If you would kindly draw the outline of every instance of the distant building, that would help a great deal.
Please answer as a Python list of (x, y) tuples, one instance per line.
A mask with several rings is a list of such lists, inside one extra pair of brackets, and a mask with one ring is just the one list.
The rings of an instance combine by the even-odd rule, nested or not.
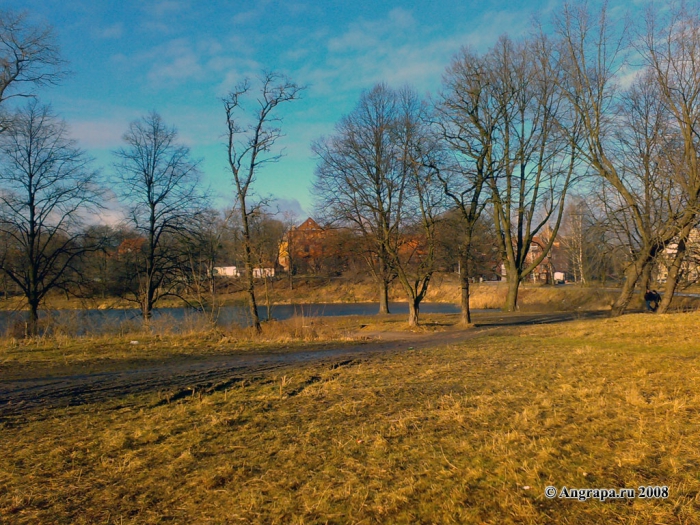
[(275, 271), (274, 267), (264, 267), (260, 268), (253, 268), (253, 278), (275, 277)]
[[(679, 272), (679, 279), (684, 282), (692, 283), (700, 280), (700, 229), (694, 228), (690, 233), (686, 242), (685, 253)], [(669, 270), (678, 250), (678, 241), (670, 243), (665, 249), (659, 260), (657, 270), (657, 280), (660, 282), (666, 282)]]
[[(528, 277), (528, 280), (534, 283), (553, 284), (570, 280), (570, 276), (568, 260), (566, 253), (559, 240), (555, 240), (549, 252), (535, 268)], [(546, 231), (543, 236), (534, 236), (524, 264), (528, 266), (540, 257), (546, 248), (551, 232)], [(505, 279), (507, 275), (506, 265), (502, 264), (502, 275)]]
[(219, 277), (240, 277), (241, 273), (239, 269), (235, 266), (224, 266), (220, 267), (213, 267), (213, 275)]
[(324, 246), (324, 242), (327, 234), (325, 230), (321, 227), (311, 218), (307, 218), (302, 224), (296, 227), (292, 227), (287, 233), (280, 244), (279, 251), (279, 264), (285, 271), (289, 271), (292, 264), (297, 265), (304, 262), (306, 266), (314, 266), (313, 262), (323, 257), (325, 251)]
[(146, 241), (146, 239), (142, 237), (137, 237), (131, 238), (124, 239), (118, 247), (116, 252), (117, 256), (123, 256), (134, 253), (139, 253)]

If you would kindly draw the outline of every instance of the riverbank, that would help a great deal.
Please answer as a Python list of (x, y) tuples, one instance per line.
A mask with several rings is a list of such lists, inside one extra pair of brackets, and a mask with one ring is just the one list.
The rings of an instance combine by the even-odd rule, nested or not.
[[(535, 523), (698, 523), (695, 443), (700, 439), (695, 408), (700, 401), (700, 363), (695, 336), (700, 313), (657, 316), (640, 314), (541, 326), (502, 327), (458, 343), (414, 347), (409, 343), (375, 355), (293, 365), (243, 378), (234, 373), (220, 389), (186, 391), (186, 395), (168, 398), (161, 393), (131, 395), (78, 406), (39, 410), (0, 421), (0, 516), (15, 524), (48, 522), (93, 523), (229, 522), (258, 523), (388, 522)], [(577, 488), (618, 488), (659, 487), (659, 498), (574, 501), (544, 497), (546, 486)]]
[[(256, 283), (256, 292), (259, 308), (263, 310), (268, 302), (272, 305), (287, 304), (352, 303), (369, 303), (378, 301), (376, 284), (369, 278), (360, 279), (296, 277), (292, 288), (287, 279), (271, 279), (266, 285), (262, 282)], [(547, 286), (522, 284), (519, 299), (520, 308), (526, 311), (574, 309), (607, 309), (614, 299), (615, 292), (601, 288), (570, 285)], [(137, 309), (136, 303), (118, 298), (100, 298), (79, 299), (62, 295), (51, 295), (46, 299), (44, 307), (51, 310), (92, 309), (106, 310), (111, 309)], [(506, 300), (506, 283), (493, 282), (471, 284), (471, 307), (475, 309), (501, 308)], [(435, 274), (424, 302), (460, 303), (460, 291), (458, 277), (454, 274)], [(244, 291), (224, 292), (224, 285), (213, 301), (219, 306), (245, 305), (248, 299)], [(174, 308), (199, 304), (195, 297), (186, 302), (179, 298), (165, 298), (158, 303), (159, 308)], [(0, 310), (23, 310), (25, 303), (21, 297), (0, 300)], [(390, 288), (390, 301), (405, 302), (406, 298), (400, 286), (395, 283)]]

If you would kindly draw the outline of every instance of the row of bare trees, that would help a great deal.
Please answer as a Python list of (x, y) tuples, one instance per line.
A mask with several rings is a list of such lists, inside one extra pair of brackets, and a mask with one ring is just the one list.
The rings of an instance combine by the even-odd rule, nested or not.
[[(378, 286), (381, 313), (388, 313), (388, 286), (397, 281), (409, 300), (409, 323), (418, 324), (420, 306), (439, 263), (440, 223), (456, 220), (463, 321), (469, 323), (469, 278), (473, 275), (475, 230), (489, 223), (509, 282), (505, 310), (517, 309), (519, 287), (549, 255), (562, 226), (569, 233), (564, 240), (580, 281), (593, 273), (604, 275), (615, 265), (625, 274), (622, 290), (612, 309), (615, 316), (626, 310), (636, 288), (648, 286), (656, 260), (673, 246), (661, 311), (666, 311), (674, 294), (691, 234), (699, 221), (700, 185), (698, 162), (700, 75), (700, 19), (694, 9), (681, 5), (662, 10), (651, 7), (634, 23), (611, 19), (606, 8), (566, 5), (532, 36), (517, 41), (504, 35), (485, 53), (463, 48), (445, 71), (441, 91), (431, 100), (424, 100), (409, 88), (394, 89), (382, 83), (363, 93), (356, 107), (337, 124), (335, 131), (312, 145), (318, 159), (315, 186), (318, 207), (327, 222), (347, 228), (363, 240), (360, 252)], [(50, 290), (76, 288), (84, 258), (104, 249), (106, 241), (86, 226), (103, 204), (104, 185), (84, 153), (69, 139), (64, 122), (35, 100), (35, 88), (59, 81), (64, 68), (51, 30), (29, 25), (23, 17), (0, 11), (0, 234), (5, 241), (0, 270), (21, 290), (29, 303), (31, 331), (35, 333), (39, 306)], [(207, 194), (201, 187), (198, 163), (155, 111), (131, 124), (116, 155), (111, 184), (127, 213), (127, 225), (135, 240), (132, 250), (120, 254), (131, 284), (126, 287), (147, 321), (160, 298), (180, 293), (185, 283), (196, 282), (199, 289), (214, 288), (213, 265), (222, 230), (213, 230)], [(254, 83), (243, 81), (222, 101), (226, 128), (226, 148), (235, 204), (224, 221), (237, 231), (253, 328), (261, 330), (252, 274), (259, 238), (255, 229), (270, 202), (256, 193), (256, 177), (267, 164), (280, 160), (281, 110), (305, 89), (282, 75), (266, 72)], [(8, 100), (30, 97), (25, 107), (10, 106)], [(567, 216), (567, 196), (574, 192), (577, 197)]]
[[(697, 223), (700, 192), (700, 173), (698, 169), (698, 149), (700, 78), (700, 17), (692, 6), (678, 5), (663, 10), (650, 7), (637, 24), (624, 26), (611, 19), (605, 9), (592, 13), (583, 8), (567, 6), (554, 21), (559, 41), (558, 63), (565, 74), (560, 84), (584, 131), (579, 151), (600, 183), (599, 193), (607, 209), (607, 215), (623, 246), (627, 248), (627, 264), (622, 292), (613, 306), (613, 315), (620, 315), (629, 304), (636, 286), (648, 280), (653, 261), (675, 239), (681, 246)], [(676, 287), (676, 279), (669, 275), (660, 312), (666, 311)], [(634, 76), (625, 87), (622, 74)]]
[[(442, 90), (429, 105), (418, 101), (408, 88), (397, 91), (381, 84), (363, 93), (356, 108), (339, 122), (334, 133), (314, 144), (319, 159), (315, 186), (320, 208), (329, 220), (351, 227), (364, 237), (367, 263), (379, 286), (380, 313), (387, 312), (387, 286), (398, 277), (412, 306), (411, 323), (430, 280), (434, 222), (449, 209), (457, 210), (462, 221), (461, 250), (463, 322), (469, 322), (469, 271), (472, 233), (484, 210), (490, 212), (509, 285), (505, 310), (516, 309), (520, 284), (548, 257), (566, 215), (567, 196), (573, 190), (597, 212), (598, 267), (607, 273), (610, 253), (622, 267), (625, 282), (612, 310), (615, 316), (627, 309), (636, 287), (647, 287), (654, 262), (672, 243), (674, 250), (660, 312), (666, 311), (675, 292), (688, 238), (698, 222), (700, 175), (698, 171), (700, 99), (700, 19), (695, 8), (681, 4), (662, 10), (651, 5), (635, 23), (611, 19), (606, 8), (565, 4), (554, 16), (546, 32), (543, 25), (532, 37), (517, 41), (504, 36), (485, 53), (464, 48), (454, 59), (444, 74)], [(584, 280), (583, 263), (596, 257), (584, 256), (583, 207), (580, 202), (577, 210), (570, 207), (568, 250), (575, 255), (574, 268)], [(401, 254), (421, 254), (416, 274), (407, 279)], [(536, 237), (540, 250), (530, 253)], [(411, 243), (421, 247), (412, 252), (407, 248)]]
[(391, 282), (396, 278), (405, 292), (409, 303), (409, 324), (417, 325), (420, 303), (426, 293), (435, 268), (435, 225), (440, 213), (445, 211), (444, 200), (437, 184), (436, 157), (441, 155), (429, 131), (426, 104), (410, 89), (393, 90), (382, 83), (363, 94), (355, 110), (341, 120), (332, 136), (321, 139), (314, 144), (314, 150), (319, 158), (315, 190), (327, 222), (352, 228), (362, 237), (366, 263), (379, 288), (380, 313), (389, 313), (388, 289)]
[[(228, 133), (228, 159), (235, 185), (235, 206), (217, 230), (212, 230), (217, 215), (209, 209), (209, 197), (201, 188), (198, 161), (192, 159), (189, 149), (178, 141), (177, 131), (154, 112), (131, 124), (123, 137), (124, 145), (115, 152), (114, 175), (107, 179), (91, 166), (91, 161), (69, 136), (66, 124), (36, 98), (35, 88), (57, 83), (63, 75), (63, 63), (51, 28), (34, 26), (22, 15), (0, 10), (0, 234), (5, 242), (0, 254), (0, 271), (22, 292), (29, 306), (28, 333), (37, 334), (39, 306), (51, 291), (62, 290), (72, 293), (89, 285), (86, 269), (103, 255), (102, 269), (106, 272), (108, 252), (111, 270), (119, 276), (119, 295), (137, 302), (147, 322), (157, 302), (166, 296), (182, 295), (183, 288), (196, 284), (200, 292), (204, 280), (214, 294), (213, 268), (224, 229), (239, 229), (234, 234), (240, 241), (248, 282), (253, 326), (260, 331), (251, 272), (260, 243), (253, 239), (254, 230), (265, 224), (264, 200), (254, 198), (250, 187), (262, 165), (280, 159), (272, 150), (281, 133), (277, 105), (297, 98), (302, 88), (278, 74), (266, 73), (261, 77), (256, 107), (248, 114), (242, 101), (251, 96), (249, 82), (244, 82), (223, 101)], [(108, 182), (119, 199), (126, 216), (118, 246), (109, 246), (117, 237), (110, 228), (89, 226), (99, 221)], [(29, 99), (27, 106), (7, 106), (12, 99)], [(107, 282), (107, 274), (91, 278)], [(230, 220), (236, 211), (240, 220)]]
[[(542, 262), (552, 245), (564, 213), (565, 197), (579, 165), (575, 143), (561, 129), (567, 107), (560, 92), (550, 80), (554, 73), (543, 39), (517, 43), (503, 37), (490, 51), (482, 55), (463, 49), (448, 69), (441, 94), (431, 108), (407, 88), (395, 91), (382, 84), (363, 94), (357, 108), (337, 125), (335, 134), (318, 142), (314, 148), (320, 159), (316, 180), (316, 193), (330, 220), (353, 226), (367, 241), (367, 262), (380, 287), (380, 313), (387, 313), (386, 291), (389, 282), (397, 277), (407, 294), (411, 311), (409, 323), (416, 324), (419, 301), (424, 297), (433, 272), (436, 241), (434, 233), (436, 222), (451, 208), (458, 210), (463, 230), (460, 248), (463, 322), (470, 322), (469, 283), (473, 231), (487, 206), (492, 213), (502, 259), (506, 265), (509, 282), (506, 310), (516, 309), (519, 285)], [(527, 257), (533, 238), (548, 224), (552, 232), (542, 253), (532, 261)]]

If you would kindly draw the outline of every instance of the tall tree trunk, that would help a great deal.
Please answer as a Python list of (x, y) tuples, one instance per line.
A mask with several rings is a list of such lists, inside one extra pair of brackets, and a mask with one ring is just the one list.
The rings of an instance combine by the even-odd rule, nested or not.
[(152, 302), (149, 297), (147, 292), (146, 296), (143, 297), (141, 301), (142, 316), (144, 325), (148, 324), (151, 318), (152, 314), (151, 310), (151, 306), (150, 306)]
[(509, 267), (507, 276), (508, 286), (508, 290), (504, 310), (508, 312), (513, 312), (517, 310), (517, 305), (520, 282), (520, 277), (518, 274), (517, 269)]
[(686, 253), (686, 245), (692, 226), (692, 222), (684, 227), (679, 236), (676, 253), (670, 267), (669, 268), (663, 296), (656, 313), (662, 314), (667, 312), (676, 290), (680, 274), (680, 270)]
[(251, 238), (248, 218), (248, 214), (245, 201), (243, 194), (239, 190), (239, 200), (242, 223), (242, 231), (244, 250), (244, 261), (246, 273), (246, 290), (249, 300), (249, 308), (252, 326), (258, 335), (262, 332), (255, 294), (253, 270), (252, 251), (252, 242)]
[(388, 297), (389, 284), (384, 276), (381, 276), (379, 280), (379, 314), (389, 314)]
[(651, 284), (651, 275), (653, 267), (652, 261), (648, 261), (644, 266), (640, 278), (639, 285), (639, 289), (644, 291), (650, 288)]
[(141, 306), (144, 325), (148, 325), (151, 319), (152, 315), (152, 310), (154, 302), (154, 291), (152, 285), (152, 278), (150, 274), (150, 270), (148, 268), (147, 271), (145, 289), (141, 301)]
[(37, 336), (39, 331), (39, 324), (38, 311), (39, 303), (38, 299), (33, 297), (28, 301), (29, 305), (29, 315), (27, 327), (27, 335), (33, 337)]
[(611, 316), (616, 317), (622, 315), (631, 301), (637, 284), (641, 276), (649, 258), (644, 259), (639, 258), (624, 271), (625, 280), (620, 294), (613, 305), (611, 311)]
[(375, 274), (379, 281), (379, 315), (388, 314), (390, 313), (388, 303), (388, 296), (390, 279), (389, 278), (389, 266), (387, 262), (388, 256), (384, 245), (379, 245), (378, 264), (378, 272)]
[(409, 305), (409, 309), (408, 326), (418, 326), (419, 320), (419, 313), (420, 299), (416, 298), (409, 298), (408, 305)]
[(471, 320), (470, 303), (469, 305), (470, 295), (469, 270), (469, 255), (463, 252), (464, 253), (460, 253), (460, 275), (461, 297), (461, 311), (460, 322), (463, 324), (470, 324)]
[(259, 334), (262, 330), (259, 317), (255, 294), (252, 259), (249, 242), (246, 242), (245, 251), (246, 285), (246, 290), (249, 300), (249, 310), (251, 318), (252, 327), (254, 328), (255, 332)]

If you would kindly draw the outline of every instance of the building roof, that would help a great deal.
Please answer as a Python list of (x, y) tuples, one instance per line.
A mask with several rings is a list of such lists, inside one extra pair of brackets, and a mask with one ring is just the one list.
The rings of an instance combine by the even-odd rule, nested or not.
[(313, 219), (309, 217), (308, 219), (295, 229), (298, 230), (303, 231), (314, 230), (323, 230)]

